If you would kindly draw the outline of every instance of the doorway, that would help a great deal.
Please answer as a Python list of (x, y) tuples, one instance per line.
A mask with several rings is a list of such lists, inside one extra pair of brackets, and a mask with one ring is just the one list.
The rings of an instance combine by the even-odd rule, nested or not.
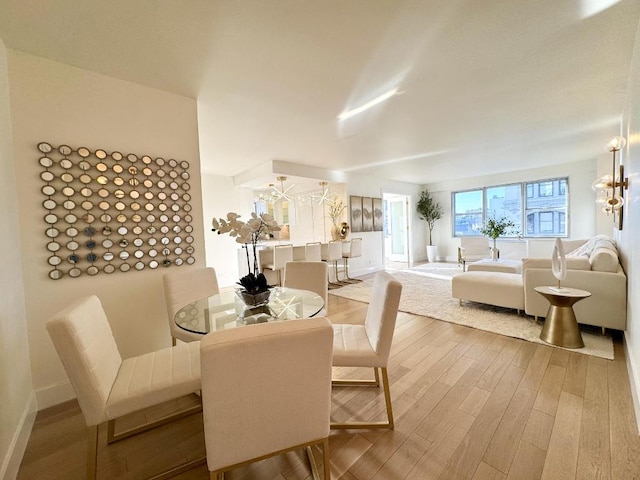
[(384, 227), (383, 231), (384, 239), (384, 248), (385, 268), (391, 270), (405, 269), (410, 267), (411, 262), (410, 253), (410, 234), (409, 203), (409, 196), (396, 194), (383, 193)]

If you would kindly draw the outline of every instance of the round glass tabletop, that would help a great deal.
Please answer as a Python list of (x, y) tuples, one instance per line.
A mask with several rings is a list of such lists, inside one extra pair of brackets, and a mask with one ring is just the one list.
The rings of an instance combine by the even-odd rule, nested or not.
[(318, 314), (324, 308), (324, 301), (321, 296), (311, 291), (280, 287), (276, 287), (271, 290), (268, 304), (257, 307), (249, 307), (245, 305), (235, 291), (227, 291), (192, 302), (178, 310), (174, 317), (174, 321), (178, 327), (190, 332), (204, 334), (214, 331), (257, 323), (312, 317)]

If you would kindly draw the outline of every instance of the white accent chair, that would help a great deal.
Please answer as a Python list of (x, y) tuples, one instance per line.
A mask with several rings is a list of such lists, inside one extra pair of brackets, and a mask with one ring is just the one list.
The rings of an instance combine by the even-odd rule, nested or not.
[(284, 269), (287, 262), (293, 261), (293, 247), (290, 243), (286, 245), (277, 245), (273, 247), (273, 251), (272, 262), (262, 266), (262, 271), (269, 270), (277, 273), (277, 284), (278, 286), (282, 285), (282, 272)]
[(362, 281), (360, 280), (349, 277), (348, 262), (349, 258), (356, 258), (362, 256), (362, 238), (357, 237), (347, 241), (343, 241), (342, 255), (344, 266), (344, 274), (345, 276), (344, 281), (350, 283), (358, 283)]
[(311, 242), (306, 244), (305, 249), (305, 261), (310, 262), (318, 262), (322, 261), (321, 244), (320, 242)]
[(177, 326), (174, 320), (174, 316), (179, 309), (196, 300), (219, 293), (219, 288), (215, 269), (211, 267), (194, 269), (172, 273), (166, 273), (163, 277), (163, 282), (166, 307), (171, 336), (173, 345), (176, 346), (176, 339), (186, 342), (198, 341), (202, 339), (202, 334), (187, 331)]
[(335, 274), (335, 282), (332, 282), (329, 278), (329, 288), (337, 288), (343, 285), (340, 281), (338, 277), (338, 261), (342, 259), (342, 241), (331, 241), (322, 245), (322, 261), (329, 263), (330, 261), (333, 265), (333, 267)]
[(380, 387), (379, 369), (381, 373), (387, 414), (387, 422), (366, 422), (332, 423), (331, 429), (372, 428), (394, 428), (394, 423), (387, 368), (402, 288), (401, 284), (386, 272), (378, 272), (375, 277), (371, 293), (371, 298), (363, 325), (353, 324), (334, 324), (333, 367), (371, 367), (374, 371), (375, 380), (333, 380), (333, 386), (369, 386)]
[[(93, 295), (84, 298), (56, 314), (47, 322), (46, 327), (67, 373), (88, 427), (87, 479), (94, 480), (97, 474), (98, 430), (100, 424), (107, 423), (107, 440), (109, 444), (174, 420), (200, 411), (202, 407), (198, 405), (148, 424), (115, 434), (115, 419), (140, 410), (200, 391), (200, 344), (193, 342), (122, 360), (105, 313), (98, 297)], [(204, 463), (204, 457), (184, 464), (160, 475), (177, 474)]]
[(316, 293), (322, 297), (324, 301), (324, 308), (317, 316), (324, 316), (328, 307), (328, 267), (326, 263), (321, 261), (299, 262), (288, 262), (285, 267), (285, 271), (284, 286), (287, 287), (308, 290)]
[(282, 322), (273, 322), (214, 332), (205, 336), (201, 344), (202, 394), (207, 464), (211, 480), (224, 479), (224, 473), (240, 466), (293, 450), (306, 448), (314, 478), (318, 479), (311, 446), (318, 445), (322, 447), (324, 460), (324, 480), (330, 480), (328, 442), (331, 405), (331, 361), (333, 332), (330, 321), (322, 316), (310, 319), (290, 320)]
[(491, 248), (489, 240), (489, 237), (483, 236), (471, 236), (467, 237), (460, 237), (460, 245), (458, 248), (458, 264), (461, 264), (463, 268), (463, 272), (466, 271), (466, 263), (492, 257), (491, 256)]

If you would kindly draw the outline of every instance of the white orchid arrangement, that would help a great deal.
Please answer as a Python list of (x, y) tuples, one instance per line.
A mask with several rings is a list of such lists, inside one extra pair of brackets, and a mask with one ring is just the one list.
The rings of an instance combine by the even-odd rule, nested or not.
[[(220, 234), (224, 234), (228, 233), (231, 237), (236, 237), (236, 242), (243, 244), (246, 251), (247, 265), (249, 274), (241, 278), (238, 283), (242, 286), (250, 293), (259, 293), (269, 288), (265, 277), (262, 273), (258, 273), (257, 245), (260, 241), (272, 238), (274, 233), (280, 231), (280, 227), (271, 215), (264, 213), (258, 216), (254, 213), (251, 214), (251, 218), (246, 222), (239, 220), (240, 215), (230, 211), (225, 218), (212, 219), (212, 230)], [(251, 244), (253, 255), (253, 270), (251, 267), (251, 261), (248, 248)]]

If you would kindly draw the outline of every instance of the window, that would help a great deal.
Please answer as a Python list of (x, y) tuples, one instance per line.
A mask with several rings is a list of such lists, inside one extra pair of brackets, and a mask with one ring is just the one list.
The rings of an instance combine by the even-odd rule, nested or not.
[(477, 230), (482, 227), (483, 209), (483, 190), (474, 190), (472, 191), (460, 192), (454, 193), (454, 223), (455, 236), (465, 236), (478, 235)]
[(551, 237), (567, 235), (566, 218), (568, 211), (568, 178), (559, 178), (540, 181), (493, 186), (472, 190), (452, 193), (453, 213), (453, 231), (455, 237), (480, 235), (479, 230), (489, 217), (506, 217), (516, 225), (515, 230), (528, 237)]
[[(536, 197), (527, 198), (525, 204), (525, 213), (527, 216), (531, 215), (538, 220), (532, 222), (533, 229), (527, 231), (527, 236), (532, 237), (541, 237), (566, 236), (566, 217), (568, 209), (568, 187), (566, 178), (562, 178), (538, 182), (527, 183), (527, 188), (531, 185), (534, 191), (538, 191), (539, 195)], [(552, 192), (556, 192), (555, 196)]]

